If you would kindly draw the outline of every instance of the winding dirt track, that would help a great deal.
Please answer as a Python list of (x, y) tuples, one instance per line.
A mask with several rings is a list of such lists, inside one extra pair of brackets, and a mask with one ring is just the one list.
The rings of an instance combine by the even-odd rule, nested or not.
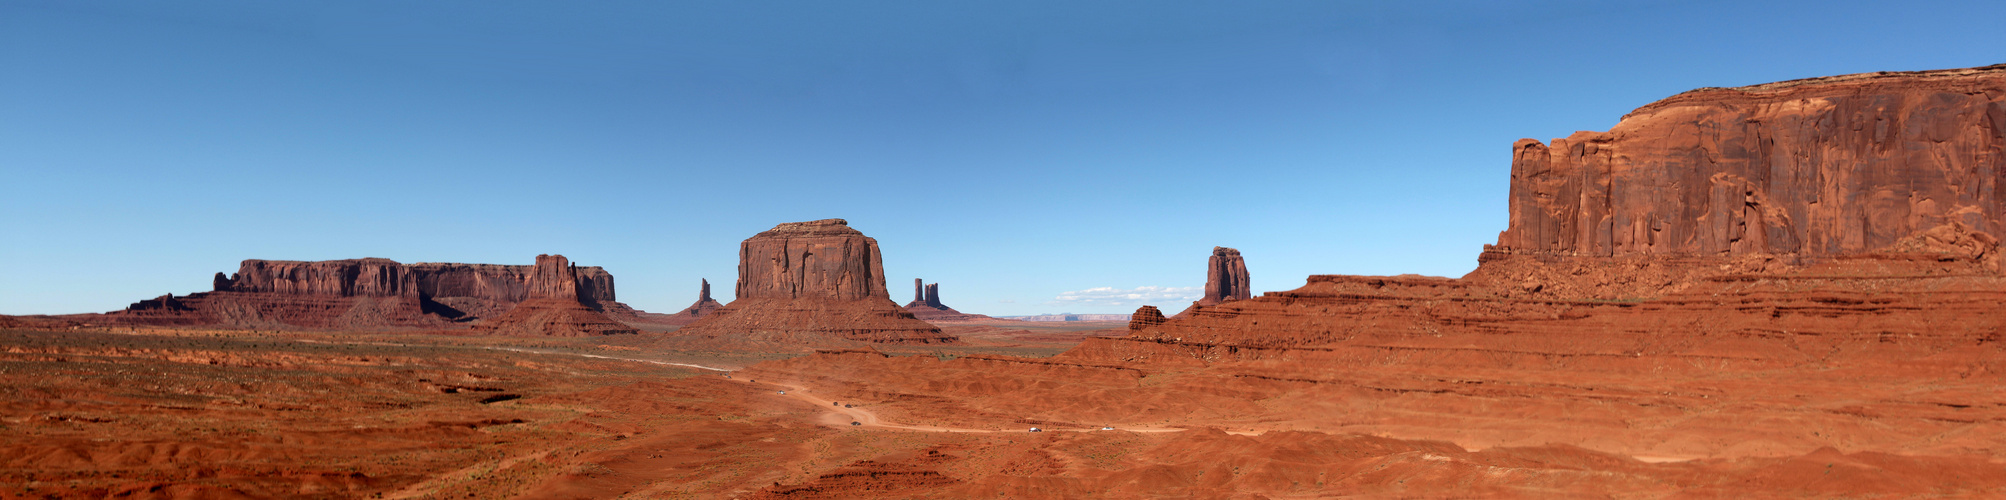
[[(492, 349), (531, 353), (567, 355), (685, 367), (717, 372), (735, 382), (772, 387), (775, 395), (787, 397), (806, 402), (826, 412), (820, 423), (835, 427), (851, 427), (905, 430), (928, 432), (983, 433), (1024, 432), (1024, 430), (1002, 429), (961, 428), (900, 424), (888, 422), (866, 408), (842, 406), (835, 401), (816, 397), (804, 387), (787, 383), (759, 382), (729, 376), (733, 370), (700, 365), (588, 354), (499, 347), (486, 347)], [(1631, 458), (1650, 463), (1690, 462), (1701, 457), (1673, 457), (1636, 455)], [(1122, 427), (1119, 431), (1147, 433), (1183, 432), (1186, 428)], [(1097, 428), (1050, 428), (1041, 430), (1053, 432), (1087, 432), (1101, 430)], [(1253, 436), (1263, 434), (1258, 430), (1226, 430), (1228, 434)], [(1456, 443), (1469, 451), (1479, 451), (1479, 449)]]
[[(691, 364), (568, 352), (488, 346), (484, 349), (540, 354), (570, 355), (591, 358), (627, 361), (692, 368), (723, 373), (732, 381), (774, 387), (775, 396), (782, 395), (806, 402), (828, 412), (821, 420), (822, 424), (839, 427), (857, 427), (937, 432), (982, 433), (1013, 432), (1024, 432), (1019, 430), (959, 428), (900, 424), (887, 422), (868, 409), (853, 407), (844, 407), (832, 400), (816, 397), (805, 388), (797, 385), (771, 382), (761, 383), (729, 376), (730, 369)], [(1155, 433), (1184, 431), (1184, 428), (1120, 428), (1124, 431)], [(1042, 430), (1057, 432), (1081, 432), (1099, 430), (1098, 428), (1085, 428), (1063, 429), (1054, 428)], [(1229, 431), (1234, 434), (1253, 435), (1259, 432)], [(849, 425), (855, 421), (860, 425)]]
[[(888, 422), (866, 408), (842, 406), (839, 402), (815, 396), (803, 387), (785, 383), (761, 382), (736, 378), (730, 378), (736, 382), (774, 387), (775, 394), (803, 401), (829, 412), (821, 421), (826, 425), (933, 432), (984, 433), (1013, 432), (1025, 432), (1025, 430), (1016, 430), (945, 427), (901, 424)], [(1181, 428), (1121, 428), (1122, 431), (1155, 433), (1162, 432), (1180, 432), (1186, 430)], [(1068, 429), (1052, 428), (1042, 430), (1053, 432), (1084, 432), (1101, 430), (1097, 428), (1078, 428)], [(849, 425), (854, 421), (859, 425)]]

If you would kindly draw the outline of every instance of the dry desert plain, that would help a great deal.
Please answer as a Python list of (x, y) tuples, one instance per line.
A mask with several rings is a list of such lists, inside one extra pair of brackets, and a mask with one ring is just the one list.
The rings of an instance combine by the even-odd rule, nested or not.
[(696, 303), (676, 314), (645, 313), (616, 301), (611, 272), (540, 254), (533, 265), (245, 260), (236, 274), (216, 273), (213, 291), (143, 300), (120, 312), (0, 318), (0, 498), (1326, 498), (2006, 498), (2006, 263), (1998, 237), (2006, 228), (2006, 67), (1857, 74), (1686, 92), (1637, 109), (1610, 130), (1511, 145), (1510, 224), (1465, 277), (1311, 275), (1298, 288), (1252, 294), (1242, 251), (1213, 248), (1203, 299), (1176, 313), (1146, 305), (1124, 323), (1029, 323), (961, 313), (922, 280), (906, 307), (891, 302), (878, 243), (840, 218), (779, 224), (742, 242), (734, 301), (712, 301), (706, 281)]

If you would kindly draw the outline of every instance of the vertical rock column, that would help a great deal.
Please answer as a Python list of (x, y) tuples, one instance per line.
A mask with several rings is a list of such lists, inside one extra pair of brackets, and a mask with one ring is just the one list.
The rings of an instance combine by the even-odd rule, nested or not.
[(1196, 303), (1201, 306), (1208, 306), (1230, 301), (1247, 299), (1251, 297), (1251, 291), (1248, 272), (1239, 251), (1233, 248), (1215, 247), (1208, 262), (1207, 281), (1203, 298)]

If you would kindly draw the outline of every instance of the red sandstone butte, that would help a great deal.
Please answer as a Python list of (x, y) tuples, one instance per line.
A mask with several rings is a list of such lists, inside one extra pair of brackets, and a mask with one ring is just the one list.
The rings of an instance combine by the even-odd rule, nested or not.
[(939, 297), (939, 284), (924, 284), (922, 280), (916, 278), (914, 300), (902, 307), (919, 319), (931, 322), (959, 322), (989, 320), (995, 319), (985, 315), (962, 313), (942, 303)]
[[(551, 292), (533, 290), (530, 281), (534, 266), (448, 263), (402, 264), (388, 259), (365, 258), (327, 261), (282, 261), (251, 259), (243, 261), (235, 275), (216, 274), (213, 280), (214, 291), (142, 301), (101, 318), (112, 322), (160, 325), (209, 325), (257, 328), (359, 329), (391, 327), (446, 328), (484, 318), (499, 316), (524, 300)], [(612, 276), (600, 267), (576, 267), (572, 294), (587, 307), (615, 317), (633, 317), (647, 314), (616, 301)]]
[(1207, 281), (1204, 297), (1197, 301), (1197, 305), (1214, 305), (1229, 301), (1251, 298), (1251, 290), (1248, 273), (1244, 260), (1237, 249), (1215, 246), (1211, 256), (1208, 260)]
[(639, 331), (586, 306), (580, 299), (578, 270), (563, 255), (538, 255), (525, 284), (530, 296), (503, 315), (477, 323), (473, 330), (479, 333), (512, 336), (578, 337), (595, 335), (634, 334)]
[(827, 219), (807, 222), (783, 223), (742, 242), (735, 301), (677, 331), (676, 335), (702, 336), (707, 338), (752, 337), (814, 341), (816, 337), (892, 343), (946, 343), (958, 340), (889, 301), (877, 241), (848, 226), (844, 219)]

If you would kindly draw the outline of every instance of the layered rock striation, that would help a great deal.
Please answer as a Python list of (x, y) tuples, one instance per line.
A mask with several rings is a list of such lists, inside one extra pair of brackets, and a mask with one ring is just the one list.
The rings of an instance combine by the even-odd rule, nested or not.
[(899, 343), (955, 343), (956, 338), (921, 320), (892, 302), (886, 289), (877, 241), (848, 226), (842, 218), (782, 224), (742, 242), (735, 301), (675, 332), (679, 335), (814, 341), (820, 338)]
[(581, 288), (578, 268), (561, 255), (538, 255), (525, 283), (530, 296), (500, 316), (477, 323), (473, 328), (478, 333), (497, 335), (540, 337), (576, 337), (621, 334), (636, 334), (638, 330), (621, 323), (588, 306), (582, 301), (578, 292)]

